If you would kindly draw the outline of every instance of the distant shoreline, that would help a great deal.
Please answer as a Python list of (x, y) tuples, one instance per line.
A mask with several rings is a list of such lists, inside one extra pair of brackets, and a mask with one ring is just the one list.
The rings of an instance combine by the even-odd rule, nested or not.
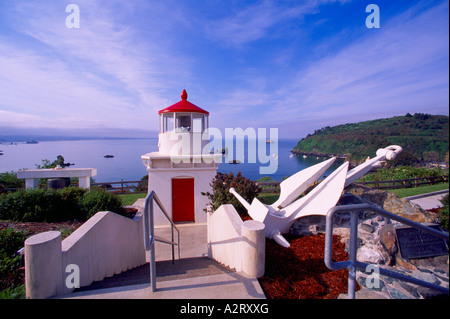
[(153, 139), (157, 139), (157, 137), (79, 137), (63, 136), (59, 137), (55, 136), (10, 136), (0, 135), (0, 144), (19, 143), (26, 143), (31, 140), (39, 142), (56, 141), (70, 141), (93, 140), (122, 140), (127, 139), (127, 140), (131, 139), (136, 140)]
[(349, 155), (350, 154), (331, 154), (315, 152), (304, 152), (299, 150), (293, 149), (291, 152), (296, 155), (303, 155), (317, 157), (328, 158), (335, 157), (339, 159), (347, 159)]

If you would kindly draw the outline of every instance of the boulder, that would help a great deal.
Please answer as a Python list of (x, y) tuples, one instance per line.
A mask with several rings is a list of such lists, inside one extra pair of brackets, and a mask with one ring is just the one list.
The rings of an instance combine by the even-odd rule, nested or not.
[(413, 221), (422, 223), (427, 222), (436, 222), (436, 216), (423, 210), (417, 205), (412, 203), (408, 200), (403, 198), (399, 198), (396, 194), (386, 191), (376, 189), (372, 189), (361, 185), (353, 184), (346, 188), (347, 192), (357, 196), (364, 202), (373, 204), (385, 210)]

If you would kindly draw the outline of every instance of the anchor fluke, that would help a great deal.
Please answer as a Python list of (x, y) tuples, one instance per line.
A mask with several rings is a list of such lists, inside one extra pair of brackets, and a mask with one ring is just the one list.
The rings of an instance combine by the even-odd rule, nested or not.
[(282, 246), (286, 248), (288, 248), (290, 247), (290, 243), (285, 239), (278, 230), (272, 233), (272, 239), (277, 243)]

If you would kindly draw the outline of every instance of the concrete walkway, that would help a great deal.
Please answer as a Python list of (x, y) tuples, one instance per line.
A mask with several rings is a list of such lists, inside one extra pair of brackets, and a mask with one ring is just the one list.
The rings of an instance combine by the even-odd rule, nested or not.
[(427, 210), (443, 207), (443, 205), (440, 200), (447, 194), (449, 193), (449, 189), (445, 190), (429, 193), (404, 198), (407, 199), (411, 202), (420, 206), (422, 209)]
[(157, 282), (157, 290), (152, 292), (149, 284), (134, 285), (104, 289), (93, 290), (75, 293), (62, 297), (62, 299), (257, 299), (266, 298), (257, 280), (248, 278), (244, 274), (233, 272), (229, 273), (175, 280)]
[[(176, 226), (180, 231), (180, 260), (175, 249), (175, 263), (172, 265), (172, 246), (156, 241), (155, 248), (157, 265), (156, 266), (157, 275), (156, 286), (157, 290), (153, 293), (150, 286), (149, 263), (145, 265), (107, 279), (101, 282), (93, 283), (92, 287), (83, 287), (79, 291), (58, 298), (65, 299), (256, 299), (266, 299), (257, 279), (247, 277), (242, 273), (231, 270), (208, 258), (207, 247), (207, 224), (195, 224), (180, 224)], [(155, 235), (165, 239), (171, 240), (171, 227), (160, 227), (155, 229)], [(140, 284), (125, 285), (132, 282)], [(150, 256), (147, 252), (147, 262)], [(111, 287), (97, 289), (104, 286)]]

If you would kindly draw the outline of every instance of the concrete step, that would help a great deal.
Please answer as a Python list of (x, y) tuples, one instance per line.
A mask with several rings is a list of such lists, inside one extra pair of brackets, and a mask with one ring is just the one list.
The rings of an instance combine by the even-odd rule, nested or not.
[[(173, 265), (171, 260), (165, 261), (156, 261), (156, 282), (185, 279), (206, 276), (228, 273), (234, 271), (207, 257), (194, 257), (175, 260)], [(148, 284), (150, 283), (150, 269), (149, 262), (143, 265), (114, 276), (105, 279), (101, 281), (93, 282), (91, 285), (77, 289), (73, 292), (79, 292), (88, 291), (100, 289), (129, 286), (133, 285)]]

